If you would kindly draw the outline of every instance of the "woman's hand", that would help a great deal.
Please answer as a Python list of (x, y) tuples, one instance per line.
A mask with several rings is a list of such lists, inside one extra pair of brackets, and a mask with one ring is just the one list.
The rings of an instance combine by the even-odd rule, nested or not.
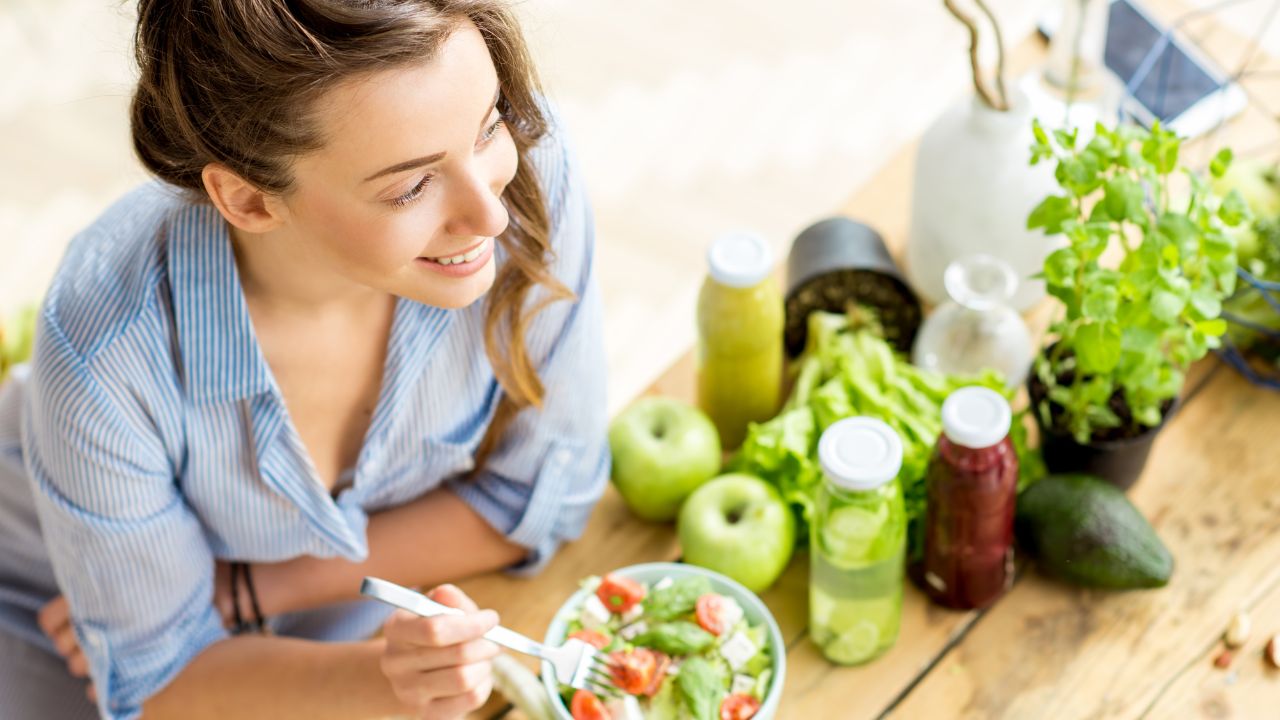
[(466, 611), (465, 615), (448, 615), (426, 618), (398, 609), (383, 626), (386, 644), (380, 667), (390, 682), (397, 698), (419, 718), (426, 720), (452, 720), (480, 707), (487, 701), (492, 687), (491, 659), (499, 653), (499, 647), (481, 636), (498, 624), (498, 615), (492, 610), (481, 611), (459, 588), (445, 584), (428, 593), (433, 600)]
[[(60, 595), (49, 602), (39, 611), (37, 618), (39, 627), (52, 641), (56, 650), (66, 663), (70, 674), (74, 677), (87, 679), (89, 675), (88, 663), (80, 647), (71, 622), (68, 604), (64, 596)], [(91, 680), (87, 688), (86, 693), (91, 702), (96, 702), (96, 696)]]

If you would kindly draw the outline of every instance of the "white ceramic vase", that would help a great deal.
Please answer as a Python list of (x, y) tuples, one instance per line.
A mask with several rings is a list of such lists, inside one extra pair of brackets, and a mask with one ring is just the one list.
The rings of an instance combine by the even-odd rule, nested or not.
[(948, 299), (943, 279), (946, 268), (957, 259), (978, 254), (990, 255), (1008, 263), (1017, 274), (1018, 288), (1009, 305), (1023, 312), (1044, 296), (1044, 283), (1030, 278), (1041, 270), (1045, 256), (1060, 244), (1060, 239), (1046, 237), (1041, 230), (1028, 230), (1025, 223), (1030, 212), (1045, 196), (1059, 192), (1051, 161), (1029, 166), (1032, 135), (1030, 106), (1023, 92), (1010, 92), (1011, 110), (1002, 112), (987, 107), (976, 95), (962, 99), (942, 114), (926, 132), (919, 147), (913, 193), (910, 236), (907, 249), (907, 274), (915, 289), (933, 305)]

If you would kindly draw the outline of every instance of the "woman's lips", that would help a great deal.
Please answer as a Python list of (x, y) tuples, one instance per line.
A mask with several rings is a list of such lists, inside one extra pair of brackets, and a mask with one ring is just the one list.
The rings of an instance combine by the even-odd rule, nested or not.
[(467, 250), (451, 258), (462, 258), (462, 262), (452, 262), (445, 264), (435, 259), (419, 257), (414, 261), (434, 272), (450, 277), (465, 277), (481, 270), (489, 261), (492, 257), (494, 244), (492, 238), (485, 238)]

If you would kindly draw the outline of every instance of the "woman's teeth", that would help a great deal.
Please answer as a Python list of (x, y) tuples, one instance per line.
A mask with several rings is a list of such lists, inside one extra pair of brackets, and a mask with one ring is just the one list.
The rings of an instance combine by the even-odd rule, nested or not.
[(439, 264), (444, 265), (460, 264), (473, 261), (477, 258), (484, 252), (490, 239), (485, 239), (473, 249), (467, 253), (450, 257), (438, 258), (430, 258), (430, 260)]

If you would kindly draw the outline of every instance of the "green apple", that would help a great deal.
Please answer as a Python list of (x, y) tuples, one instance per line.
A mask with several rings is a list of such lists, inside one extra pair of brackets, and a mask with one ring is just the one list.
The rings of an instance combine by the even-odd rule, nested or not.
[(761, 593), (775, 582), (789, 563), (795, 543), (795, 520), (792, 512), (773, 486), (754, 476), (742, 474), (728, 474), (716, 478), (702, 486), (690, 496), (680, 511), (678, 533), (684, 561), (725, 574), (754, 592)]
[(675, 519), (681, 504), (692, 492), (720, 471), (721, 449), (718, 433), (710, 419), (695, 407), (671, 398), (661, 397), (645, 397), (620, 414), (610, 427), (609, 442), (613, 458), (612, 481), (632, 510), (640, 518), (652, 521), (669, 521)]

